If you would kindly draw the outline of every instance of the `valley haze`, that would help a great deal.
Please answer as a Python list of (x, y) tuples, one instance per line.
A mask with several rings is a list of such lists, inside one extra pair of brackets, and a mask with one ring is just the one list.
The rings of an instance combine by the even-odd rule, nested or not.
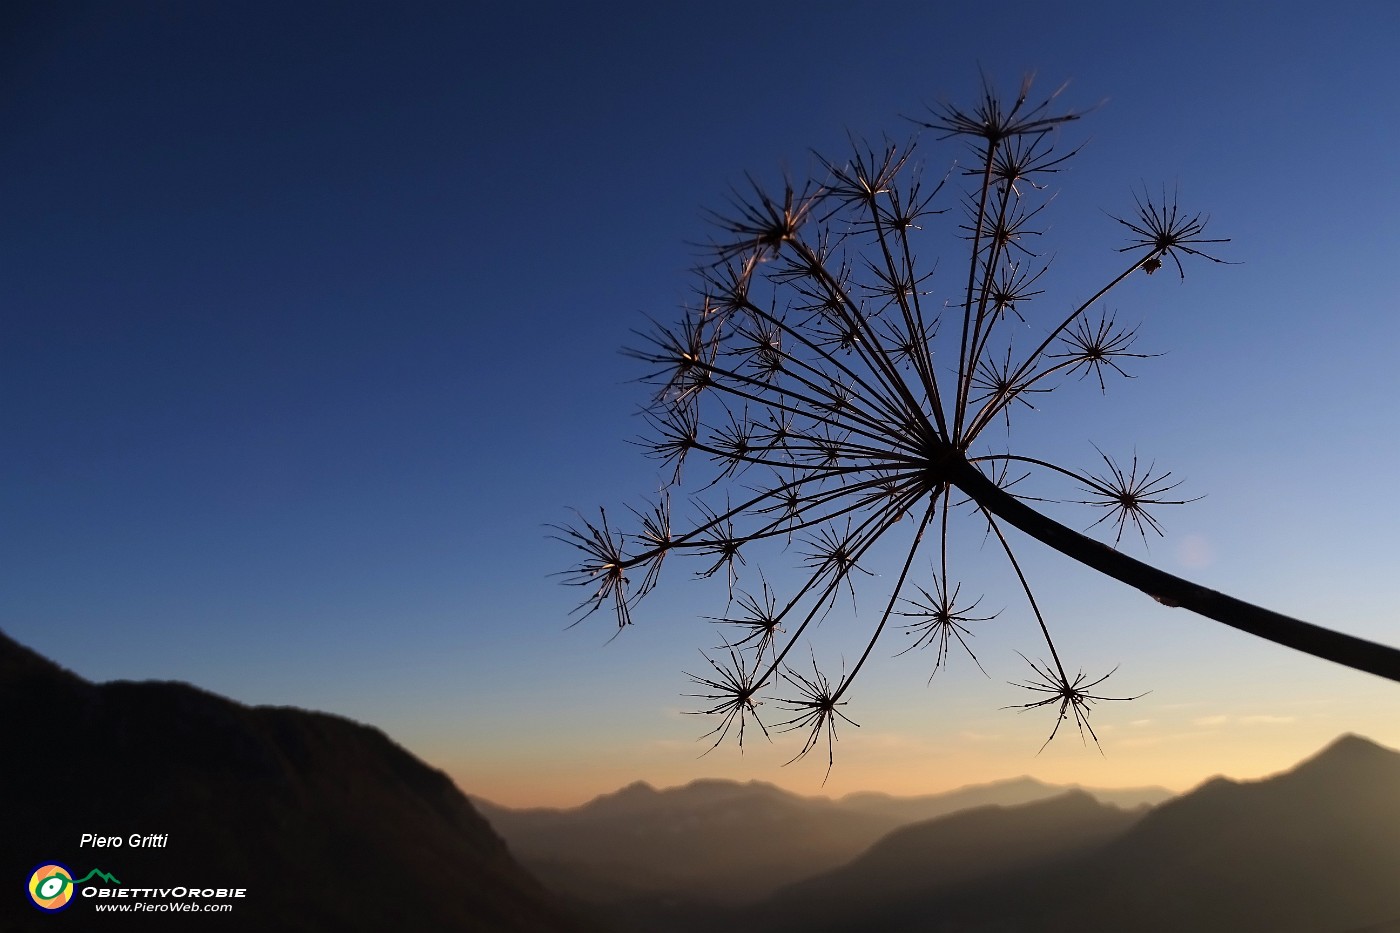
[(594, 917), (621, 931), (695, 933), (721, 928), (732, 933), (846, 933), (874, 929), (896, 933), (979, 933), (1075, 931), (1174, 933), (1388, 933), (1400, 924), (1400, 754), (1359, 736), (1345, 735), (1285, 771), (1254, 782), (1216, 777), (1179, 796), (1158, 788), (1108, 792), (1053, 787), (1025, 778), (911, 799), (859, 794), (832, 799), (797, 797), (766, 784), (704, 781), (662, 791), (638, 783), (577, 808), (511, 811), (476, 801), (520, 860), (552, 889), (592, 908)]

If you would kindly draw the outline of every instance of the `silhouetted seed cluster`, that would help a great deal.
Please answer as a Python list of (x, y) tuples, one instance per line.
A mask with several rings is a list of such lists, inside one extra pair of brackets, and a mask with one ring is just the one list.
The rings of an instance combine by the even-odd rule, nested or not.
[[(1132, 254), (1092, 296), (1044, 309), (1048, 263), (1033, 249), (1046, 179), (1075, 154), (1055, 151), (1057, 130), (1082, 115), (1053, 109), (1057, 93), (1033, 104), (1028, 79), (1009, 101), (986, 86), (974, 108), (943, 106), (916, 123), (943, 139), (962, 138), (973, 152), (961, 197), (946, 189), (952, 173), (926, 185), (916, 158), (917, 140), (873, 146), (854, 141), (849, 158), (822, 162), (822, 177), (769, 192), (755, 181), (713, 220), (718, 235), (697, 275), (698, 297), (674, 324), (654, 323), (629, 354), (649, 366), (644, 380), (654, 388), (643, 446), (669, 473), (669, 489), (678, 490), (698, 460), (703, 476), (685, 500), (689, 521), (676, 520), (670, 491), (634, 514), (641, 527), (628, 535), (614, 530), (605, 513), (557, 528), (559, 538), (582, 552), (567, 581), (584, 589), (581, 616), (610, 606), (619, 628), (629, 625), (636, 602), (655, 586), (662, 563), (672, 552), (696, 557), (699, 576), (725, 578), (729, 598), (724, 614), (710, 618), (728, 634), (695, 681), (703, 713), (717, 718), (712, 748), (734, 733), (741, 747), (749, 719), (769, 734), (757, 713), (765, 695), (793, 715), (773, 729), (806, 733), (796, 761), (824, 743), (830, 768), (846, 695), (892, 618), (916, 647), (934, 647), (933, 672), (946, 666), (954, 641), (976, 661), (969, 645), (975, 627), (996, 615), (975, 615), (982, 598), (965, 598), (949, 567), (958, 552), (950, 515), (976, 516), (980, 536), (995, 537), (1018, 582), (1051, 659), (1029, 662), (1035, 676), (1019, 686), (1046, 695), (1017, 709), (1059, 705), (1051, 739), (1071, 714), (1082, 737), (1097, 739), (1087, 722), (1090, 706), (1111, 697), (1088, 692), (1103, 681), (1068, 675), (1029, 585), (993, 511), (965, 486), (971, 469), (1006, 491), (1035, 472), (1072, 481), (1103, 514), (1091, 525), (1112, 528), (1116, 547), (1127, 529), (1163, 533), (1148, 508), (1187, 501), (1166, 497), (1177, 485), (1152, 465), (1123, 467), (1102, 452), (1106, 472), (1087, 474), (1007, 449), (1014, 415), (1072, 377), (1094, 376), (1103, 392), (1128, 361), (1153, 356), (1133, 350), (1137, 334), (1100, 307), (1106, 294), (1138, 269), (1150, 273), (1185, 254), (1221, 262), (1203, 252), (1205, 217), (1182, 212), (1174, 199), (1137, 194), (1131, 219), (1114, 218), (1136, 237), (1120, 251)], [(788, 658), (844, 594), (854, 603), (872, 546), (897, 536), (904, 555), (859, 660), (834, 680), (822, 672), (812, 651), (810, 675)], [(794, 592), (779, 595), (760, 572), (757, 591), (748, 588), (745, 553), (763, 540), (791, 544), (803, 577)], [(919, 260), (920, 231), (949, 210), (967, 245), (960, 267)], [(1008, 430), (993, 449), (982, 435), (994, 423)]]

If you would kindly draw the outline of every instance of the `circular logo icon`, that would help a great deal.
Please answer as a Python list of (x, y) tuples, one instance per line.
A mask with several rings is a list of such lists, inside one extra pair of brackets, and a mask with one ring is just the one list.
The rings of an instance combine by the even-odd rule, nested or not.
[(27, 888), (29, 898), (36, 907), (47, 912), (58, 912), (70, 906), (74, 893), (74, 889), (71, 870), (59, 863), (46, 863), (36, 868), (29, 877)]

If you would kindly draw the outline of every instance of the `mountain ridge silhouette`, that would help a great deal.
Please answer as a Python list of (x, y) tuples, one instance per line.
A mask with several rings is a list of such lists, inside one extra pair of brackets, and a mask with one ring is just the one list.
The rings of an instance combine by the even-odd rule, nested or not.
[[(113, 930), (180, 929), (190, 921), (177, 913), (113, 913), (88, 921), (94, 903), (79, 896), (59, 918), (44, 915), (17, 892), (21, 882), (43, 860), (97, 867), (122, 879), (125, 888), (213, 887), (247, 889), (229, 914), (199, 916), (200, 928), (272, 931), (379, 931), (396, 928), (469, 933), (581, 933), (598, 929), (516, 864), (504, 843), (446, 775), (416, 759), (378, 730), (338, 716), (283, 707), (250, 707), (186, 684), (164, 681), (91, 683), (0, 633), (0, 708), (19, 713), (0, 717), (0, 740), (8, 750), (25, 750), (23, 766), (0, 769), (0, 798), (6, 801), (0, 849), (0, 877), (13, 879), (15, 896), (0, 897), (0, 927), (8, 931), (53, 931), (55, 922)], [(168, 834), (166, 848), (79, 847), (82, 832), (116, 836)]]
[[(1053, 785), (1026, 776), (982, 784), (969, 785), (941, 793), (901, 797), (873, 792), (858, 792), (837, 798), (801, 795), (766, 782), (703, 778), (663, 790), (639, 780), (573, 807), (506, 808), (474, 795), (474, 804), (506, 840), (517, 857), (543, 881), (577, 899), (606, 904), (630, 898), (692, 899), (734, 905), (763, 898), (782, 886), (843, 865), (898, 827), (979, 806), (1016, 804), (1049, 798), (1080, 787)], [(1091, 790), (1087, 793), (1133, 804), (1170, 799), (1172, 792), (1162, 787)]]
[[(1049, 847), (1022, 866), (1006, 866), (953, 886), (907, 879), (897, 891), (873, 898), (872, 872), (859, 859), (819, 879), (811, 879), (757, 906), (728, 929), (748, 933), (771, 933), (799, 929), (809, 933), (835, 933), (871, 929), (900, 933), (966, 933), (1031, 930), (1037, 933), (1180, 933), (1338, 933), (1355, 930), (1390, 931), (1400, 907), (1400, 753), (1348, 733), (1286, 771), (1248, 782), (1216, 778), (1142, 813), (1119, 832), (1090, 846)], [(1021, 824), (1038, 808), (1065, 801), (1058, 799), (1002, 809), (1006, 845), (1023, 845), (1036, 834)], [(957, 814), (903, 829), (875, 845), (865, 859), (900, 836), (922, 836), (925, 847), (969, 814)], [(973, 865), (960, 869), (972, 876), (979, 856), (966, 842), (954, 852)], [(867, 896), (862, 904), (840, 899), (840, 891), (860, 888)], [(878, 883), (891, 885), (891, 868)]]

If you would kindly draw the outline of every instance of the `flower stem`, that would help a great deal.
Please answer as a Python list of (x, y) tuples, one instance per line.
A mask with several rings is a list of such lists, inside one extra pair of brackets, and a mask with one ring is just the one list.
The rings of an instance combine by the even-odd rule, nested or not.
[(949, 457), (942, 467), (946, 479), (991, 513), (1065, 555), (1145, 593), (1166, 606), (1181, 607), (1253, 635), (1344, 666), (1394, 681), (1400, 681), (1400, 649), (1329, 629), (1269, 610), (1188, 581), (1132, 558), (1038, 513), (1000, 488), (964, 459)]

